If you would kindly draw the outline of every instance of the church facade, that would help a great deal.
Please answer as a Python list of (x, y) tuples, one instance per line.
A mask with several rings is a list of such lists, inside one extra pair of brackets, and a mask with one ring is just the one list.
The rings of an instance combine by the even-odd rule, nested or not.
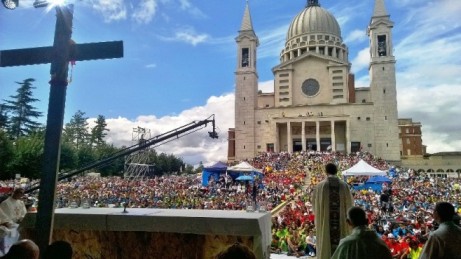
[(348, 47), (343, 41), (340, 27), (335, 17), (320, 5), (319, 0), (308, 0), (304, 9), (294, 17), (288, 29), (285, 46), (280, 52), (280, 63), (272, 69), (274, 77), (274, 93), (258, 93), (257, 51), (259, 40), (253, 28), (248, 2), (244, 12), (241, 28), (236, 38), (237, 50), (237, 68), (235, 74), (235, 128), (229, 130), (229, 142), (228, 157), (230, 161), (252, 158), (260, 152), (292, 152), (313, 150), (318, 151), (337, 151), (345, 153), (368, 151), (389, 161), (400, 161), (400, 152), (395, 65), (396, 60), (393, 54), (392, 32), (393, 24), (385, 7), (384, 0), (375, 0), (373, 12), (367, 31), (370, 44), (370, 60), (369, 67), (370, 87), (356, 88), (348, 55)]

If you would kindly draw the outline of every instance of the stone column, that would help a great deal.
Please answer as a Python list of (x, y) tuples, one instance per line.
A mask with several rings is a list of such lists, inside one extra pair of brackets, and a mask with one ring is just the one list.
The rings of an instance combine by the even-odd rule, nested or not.
[(287, 123), (287, 148), (289, 153), (292, 153), (293, 151), (293, 146), (291, 132), (291, 124), (289, 120)]
[(350, 128), (350, 122), (348, 118), (346, 121), (346, 154), (349, 154), (351, 151), (351, 145)]
[(331, 149), (332, 147), (331, 151), (336, 151), (336, 147), (335, 134), (335, 122), (333, 119), (331, 122)]
[(305, 129), (305, 121), (302, 121), (302, 135), (301, 133), (302, 139), (302, 151), (306, 151), (306, 144)]
[(316, 139), (317, 151), (320, 151), (320, 124), (318, 120), (316, 122)]
[(275, 137), (274, 148), (274, 152), (279, 152), (277, 153), (281, 152), (280, 146), (279, 142), (280, 144), (279, 135), (279, 126), (277, 122), (275, 122)]

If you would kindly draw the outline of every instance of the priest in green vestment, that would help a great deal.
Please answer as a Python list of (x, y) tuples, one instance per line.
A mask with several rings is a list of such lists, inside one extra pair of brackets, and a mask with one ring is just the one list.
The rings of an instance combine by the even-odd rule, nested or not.
[(365, 211), (359, 207), (352, 207), (348, 212), (347, 222), (353, 230), (351, 234), (340, 241), (339, 245), (333, 254), (332, 259), (366, 259), (370, 258), (377, 259), (392, 259), (392, 255), (387, 245), (378, 236), (375, 230), (372, 230), (367, 227), (368, 221)]

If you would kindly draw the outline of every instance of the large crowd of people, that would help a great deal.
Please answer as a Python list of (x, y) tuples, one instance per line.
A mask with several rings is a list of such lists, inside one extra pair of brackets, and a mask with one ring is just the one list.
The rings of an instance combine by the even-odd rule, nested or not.
[[(370, 188), (358, 190), (350, 186), (353, 196), (354, 204), (365, 211), (370, 229), (374, 230), (377, 236), (383, 240), (390, 250), (393, 258), (419, 258), (421, 251), (431, 232), (438, 228), (438, 224), (434, 219), (433, 215), (435, 207), (438, 202), (446, 202), (451, 203), (457, 213), (461, 213), (461, 192), (460, 188), (461, 180), (457, 178), (437, 178), (417, 174), (413, 171), (400, 169), (403, 173), (394, 176), (391, 183), (383, 183), (378, 192)], [(370, 164), (384, 171), (392, 166), (379, 159), (375, 159), (369, 154), (345, 157), (328, 154), (321, 154), (305, 161), (309, 168), (310, 180), (290, 205), (286, 207), (273, 218), (272, 241), (272, 252), (284, 252), (295, 256), (303, 254), (310, 256), (315, 255), (316, 241), (311, 235), (316, 233), (314, 209), (312, 205), (312, 189), (325, 177), (321, 168), (329, 161), (333, 161), (343, 170), (349, 168), (361, 158)], [(351, 183), (365, 180), (369, 177), (354, 179), (346, 179)], [(459, 224), (459, 218), (456, 214), (455, 221)]]
[[(93, 207), (121, 207), (183, 209), (245, 210), (249, 204), (265, 206), (270, 210), (286, 202), (287, 206), (273, 214), (272, 225), (272, 252), (312, 256), (316, 254), (316, 238), (315, 217), (311, 198), (315, 186), (325, 178), (325, 163), (335, 163), (340, 172), (351, 167), (362, 159), (376, 168), (386, 171), (393, 166), (369, 153), (344, 154), (325, 152), (298, 152), (292, 154), (284, 152), (281, 153), (263, 153), (248, 162), (262, 172), (263, 177), (254, 181), (239, 181), (223, 174), (219, 179), (210, 179), (207, 187), (202, 186), (201, 175), (177, 175), (163, 176), (142, 180), (130, 180), (117, 177), (102, 177), (80, 176), (71, 178), (58, 184), (56, 192), (57, 207), (67, 207), (87, 205)], [(405, 174), (396, 174), (390, 183), (384, 183), (378, 192), (372, 189), (357, 190), (351, 187), (355, 206), (362, 208), (366, 213), (368, 224), (389, 247), (394, 258), (405, 258), (418, 252), (428, 238), (428, 234), (438, 226), (433, 217), (436, 202), (445, 201), (451, 203), (457, 211), (461, 213), (461, 179), (447, 178), (435, 178), (417, 174), (413, 170), (399, 169)], [(367, 180), (363, 177), (345, 179), (350, 183)], [(4, 187), (12, 183), (2, 183)]]

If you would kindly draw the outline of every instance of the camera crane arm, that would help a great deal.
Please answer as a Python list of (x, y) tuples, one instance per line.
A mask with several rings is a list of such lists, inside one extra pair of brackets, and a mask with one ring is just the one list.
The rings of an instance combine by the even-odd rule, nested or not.
[[(208, 123), (212, 123), (212, 131), (208, 132), (209, 136), (214, 139), (218, 139), (218, 133), (216, 132), (215, 117), (216, 116), (212, 115), (210, 117), (204, 120), (199, 121), (195, 121), (149, 139), (115, 153), (111, 156), (103, 159), (99, 161), (88, 164), (81, 168), (69, 171), (58, 177), (58, 181), (66, 179), (79, 174), (85, 171), (93, 169), (112, 162), (117, 159), (131, 154), (137, 151), (145, 149), (150, 146), (158, 144), (171, 139), (181, 137), (181, 134), (187, 133), (200, 127), (206, 127)], [(40, 189), (40, 185), (37, 185), (25, 190), (25, 193), (29, 193), (34, 191)]]

